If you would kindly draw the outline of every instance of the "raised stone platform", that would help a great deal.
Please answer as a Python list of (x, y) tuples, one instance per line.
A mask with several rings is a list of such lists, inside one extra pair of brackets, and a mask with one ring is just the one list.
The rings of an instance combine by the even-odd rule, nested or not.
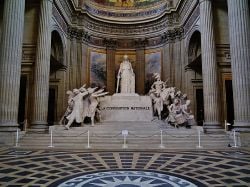
[[(187, 129), (185, 127), (175, 128), (162, 121), (156, 119), (151, 122), (109, 122), (97, 123), (94, 127), (89, 124), (85, 124), (84, 127), (73, 127), (69, 130), (65, 130), (65, 127), (57, 125), (51, 128), (53, 132), (53, 148), (48, 147), (51, 143), (51, 135), (48, 133), (39, 133), (29, 132), (22, 137), (19, 143), (20, 148), (35, 149), (47, 149), (70, 150), (80, 150), (82, 151), (90, 149), (99, 150), (117, 150), (124, 149), (124, 137), (122, 133), (126, 129), (128, 133), (126, 137), (126, 141), (127, 149), (132, 150), (172, 150), (176, 149), (181, 150), (200, 149), (197, 148), (198, 142), (198, 137), (197, 126)], [(201, 146), (205, 149), (229, 149), (228, 144), (234, 145), (233, 143), (233, 139), (228, 136), (228, 134), (224, 133), (213, 135), (201, 133)], [(89, 133), (89, 148), (88, 146), (88, 131)], [(162, 147), (161, 144), (161, 130), (162, 132)]]
[(101, 120), (102, 122), (123, 121), (152, 121), (153, 117), (152, 104), (151, 98), (148, 96), (140, 96), (137, 94), (115, 94), (112, 96), (106, 96), (100, 99)]

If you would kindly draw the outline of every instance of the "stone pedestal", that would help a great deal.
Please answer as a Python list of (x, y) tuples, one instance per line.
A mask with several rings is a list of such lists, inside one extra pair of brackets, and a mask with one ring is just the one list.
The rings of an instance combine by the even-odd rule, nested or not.
[(152, 121), (153, 117), (152, 104), (151, 98), (148, 96), (140, 96), (136, 94), (115, 94), (112, 96), (106, 96), (102, 98), (101, 97), (100, 103), (101, 117), (101, 121), (103, 122), (120, 121), (118, 122), (125, 121)]

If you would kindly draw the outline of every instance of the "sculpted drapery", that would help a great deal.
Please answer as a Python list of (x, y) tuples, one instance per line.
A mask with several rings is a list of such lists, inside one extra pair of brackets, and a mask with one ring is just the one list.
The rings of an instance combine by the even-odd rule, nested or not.
[(128, 57), (129, 56), (125, 55), (124, 56), (123, 62), (120, 65), (119, 71), (117, 77), (117, 88), (116, 92), (118, 92), (118, 89), (120, 85), (120, 93), (135, 93), (135, 74), (134, 74), (132, 66), (128, 59)]

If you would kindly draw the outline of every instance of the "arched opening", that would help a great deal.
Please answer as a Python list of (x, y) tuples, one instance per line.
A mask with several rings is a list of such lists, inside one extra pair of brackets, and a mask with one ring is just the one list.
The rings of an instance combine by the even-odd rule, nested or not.
[(202, 70), (201, 55), (201, 36), (199, 31), (195, 31), (192, 36), (189, 43), (188, 54), (188, 66), (198, 73), (201, 74), (202, 74)]
[(197, 124), (201, 126), (202, 124), (203, 126), (204, 114), (204, 108), (203, 95), (202, 76), (202, 67), (201, 48), (201, 35), (199, 31), (195, 31), (192, 35), (189, 42), (188, 51), (188, 63), (187, 68), (189, 68), (192, 72), (190, 78), (189, 76), (190, 82), (191, 82), (193, 87), (194, 103), (194, 107), (193, 107), (196, 118)]
[(55, 29), (52, 33), (51, 45), (50, 66), (50, 75), (49, 94), (48, 113), (47, 117), (48, 116), (47, 120), (49, 125), (53, 125), (55, 121), (59, 120), (58, 119), (58, 101), (60, 86), (62, 84), (61, 81), (63, 78), (63, 74), (61, 73), (66, 67), (63, 62), (64, 62), (64, 50), (62, 40), (60, 35)]
[(64, 58), (63, 51), (63, 45), (60, 34), (56, 31), (54, 31), (52, 32), (51, 49), (50, 67), (50, 74), (52, 74), (59, 70), (64, 69), (65, 67), (63, 63), (63, 56)]

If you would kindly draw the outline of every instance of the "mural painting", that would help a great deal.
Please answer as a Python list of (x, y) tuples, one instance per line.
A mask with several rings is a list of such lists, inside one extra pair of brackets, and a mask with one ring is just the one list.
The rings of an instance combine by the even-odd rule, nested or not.
[(106, 65), (106, 55), (105, 53), (101, 53), (93, 51), (91, 51), (90, 56), (90, 86), (92, 87), (96, 87), (96, 86), (100, 88), (106, 87), (107, 76)]
[(145, 93), (148, 93), (149, 90), (154, 81), (153, 74), (155, 73), (159, 73), (161, 76), (161, 52), (159, 51), (157, 52), (149, 53), (145, 55)]

